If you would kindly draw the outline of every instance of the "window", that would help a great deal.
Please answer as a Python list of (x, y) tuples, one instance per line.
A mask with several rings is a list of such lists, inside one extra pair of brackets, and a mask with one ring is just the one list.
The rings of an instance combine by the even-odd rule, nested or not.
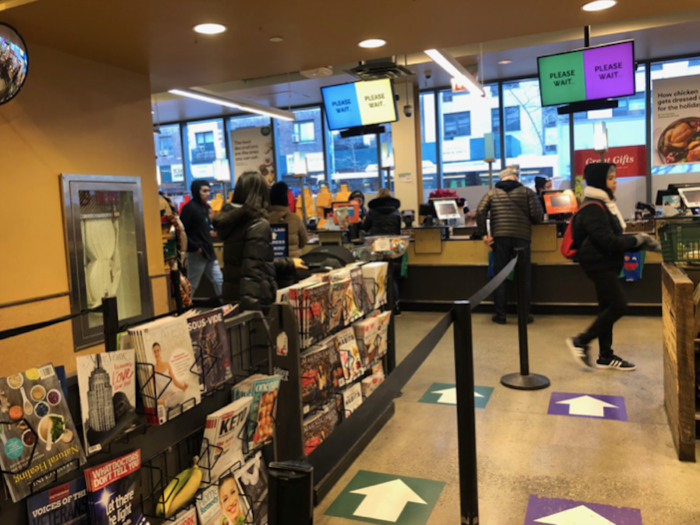
[(160, 189), (173, 200), (175, 205), (179, 205), (187, 191), (185, 185), (183, 165), (182, 148), (179, 124), (173, 124), (160, 126), (160, 134), (154, 135), (155, 141), (155, 146), (157, 173)]
[(165, 136), (160, 139), (159, 144), (160, 153), (159, 156), (164, 157), (168, 157), (172, 156), (173, 150), (173, 141), (172, 136)]
[(380, 189), (379, 172), (379, 163), (377, 139), (377, 134), (346, 138), (341, 138), (340, 132), (332, 130), (329, 134), (328, 147), (329, 168), (331, 191), (340, 190), (342, 185), (346, 185), (350, 191), (360, 190), (364, 193), (375, 193)]
[[(185, 143), (185, 148), (188, 153), (187, 158), (187, 172), (188, 188), (193, 180), (230, 181), (230, 169), (225, 141), (223, 120), (217, 119), (204, 121), (186, 123), (186, 131), (184, 135)], [(220, 192), (222, 188), (212, 187), (212, 194)]]
[(323, 121), (320, 107), (313, 107), (293, 111), (298, 121), (292, 122), (275, 119), (275, 151), (278, 180), (282, 180), (295, 190), (299, 185), (299, 180), (293, 176), (296, 174), (308, 174), (305, 184), (315, 192), (320, 191), (320, 185), (325, 182), (325, 161), (322, 136), (323, 130)]
[(466, 111), (462, 112), (454, 113), (444, 115), (444, 140), (449, 141), (461, 137), (467, 137), (471, 135), (471, 115), (470, 111)]
[(424, 200), (427, 200), (429, 193), (439, 188), (437, 168), (437, 138), (436, 115), (435, 111), (436, 95), (434, 92), (420, 93), (421, 142), (422, 166), (422, 173)]
[(520, 117), (520, 108), (511, 106), (509, 107), (505, 107), (505, 124), (506, 132), (512, 132), (521, 130)]
[(292, 139), (294, 143), (306, 143), (315, 141), (315, 124), (313, 120), (301, 122), (294, 122), (293, 130), (293, 135)]

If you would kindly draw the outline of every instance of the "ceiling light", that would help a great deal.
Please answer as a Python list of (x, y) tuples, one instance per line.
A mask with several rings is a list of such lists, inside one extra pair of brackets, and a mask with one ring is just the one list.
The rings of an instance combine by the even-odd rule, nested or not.
[(512, 63), (512, 61), (510, 60), (502, 60), (498, 62), (498, 64), (503, 65), (507, 65)]
[(582, 10), (591, 12), (595, 11), (599, 11), (609, 9), (617, 4), (617, 0), (597, 0), (584, 4), (581, 8)]
[(205, 23), (194, 26), (194, 31), (201, 34), (212, 35), (223, 33), (227, 30), (226, 26), (220, 24), (210, 23)]
[(382, 39), (368, 39), (358, 43), (359, 47), (370, 49), (378, 48), (386, 45), (386, 41)]
[(273, 43), (279, 43), (283, 42), (283, 38), (281, 37), (272, 37), (268, 40)]
[(470, 92), (476, 92), (485, 97), (485, 92), (483, 87), (447, 50), (431, 49), (424, 52), (453, 77), (458, 81), (468, 86)]
[(250, 101), (229, 97), (224, 97), (212, 92), (200, 89), (170, 89), (169, 93), (230, 108), (243, 110), (243, 111), (271, 117), (289, 121), (293, 121), (297, 118), (294, 113), (267, 106)]

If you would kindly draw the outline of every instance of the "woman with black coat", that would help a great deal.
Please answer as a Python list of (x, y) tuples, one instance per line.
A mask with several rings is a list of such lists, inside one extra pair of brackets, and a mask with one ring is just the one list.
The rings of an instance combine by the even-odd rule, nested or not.
[(372, 236), (379, 235), (400, 235), (401, 231), (401, 216), (399, 210), (401, 203), (398, 199), (392, 198), (390, 190), (383, 188), (379, 190), (376, 198), (369, 202), (369, 210), (365, 219), (361, 228)]
[(277, 286), (276, 279), (277, 275), (287, 275), (295, 271), (295, 267), (304, 268), (302, 260), (289, 258), (275, 259), (272, 244), (272, 235), (267, 211), (270, 206), (269, 187), (263, 176), (256, 172), (243, 173), (236, 183), (232, 203), (225, 206), (220, 213), (214, 216), (213, 224), (224, 244), (224, 281), (222, 298), (227, 302), (240, 302), (241, 311), (252, 310), (267, 311), (276, 299)]
[(351, 193), (349, 200), (351, 202), (355, 201), (358, 202), (360, 217), (360, 221), (364, 220), (367, 214), (367, 210), (365, 207), (365, 197), (362, 191), (356, 190)]
[[(584, 191), (585, 198), (578, 212), (573, 218), (572, 232), (578, 262), (595, 287), (599, 305), (599, 315), (588, 329), (576, 337), (567, 339), (567, 344), (575, 360), (584, 366), (624, 371), (636, 370), (635, 365), (615, 355), (612, 348), (613, 338), (613, 326), (625, 313), (627, 304), (619, 277), (624, 263), (624, 252), (639, 250), (660, 251), (660, 243), (646, 234), (624, 235), (626, 224), (617, 206), (614, 195), (617, 188), (615, 164), (597, 163), (586, 166), (584, 175), (587, 186)], [(595, 363), (589, 356), (589, 344), (596, 338), (599, 342), (599, 356)]]

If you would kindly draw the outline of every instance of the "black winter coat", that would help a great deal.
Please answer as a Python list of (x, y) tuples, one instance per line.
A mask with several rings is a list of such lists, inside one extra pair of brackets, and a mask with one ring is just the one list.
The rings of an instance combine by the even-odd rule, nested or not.
[(276, 276), (278, 272), (282, 274), (293, 273), (294, 269), (293, 261), (286, 259), (274, 260), (271, 231), (266, 211), (254, 209), (247, 206), (236, 206), (228, 204), (223, 208), (222, 212), (214, 216), (213, 223), (219, 238), (224, 243), (223, 298), (225, 302), (240, 302), (241, 310), (266, 310), (275, 302), (277, 289)]
[(491, 236), (495, 238), (504, 237), (512, 237), (531, 241), (532, 224), (541, 223), (543, 218), (543, 210), (535, 193), (518, 182), (514, 181), (501, 181), (483, 197), (477, 209), (477, 235), (484, 236), (487, 232), (486, 221), (490, 211), (490, 220)]
[(194, 199), (184, 205), (180, 217), (186, 232), (188, 240), (187, 252), (197, 252), (200, 248), (204, 257), (209, 260), (216, 260), (211, 234), (209, 214), (209, 206)]
[[(577, 260), (586, 271), (593, 271), (607, 269), (611, 269), (619, 273), (624, 263), (624, 252), (633, 250), (637, 245), (637, 238), (633, 235), (624, 235), (618, 220), (607, 208), (604, 202), (596, 199), (586, 198), (582, 204), (582, 209), (574, 216), (572, 228), (574, 246), (577, 250)], [(584, 205), (595, 201), (601, 205), (596, 204)]]
[(385, 198), (376, 198), (369, 202), (369, 210), (365, 219), (361, 228), (372, 236), (379, 235), (400, 235), (401, 231), (401, 216), (399, 210), (401, 203), (398, 199), (389, 197)]

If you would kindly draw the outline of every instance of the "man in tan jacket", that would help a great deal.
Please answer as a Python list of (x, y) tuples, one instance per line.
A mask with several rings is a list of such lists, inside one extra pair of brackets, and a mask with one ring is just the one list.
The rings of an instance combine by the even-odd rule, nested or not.
[(288, 206), (288, 187), (286, 183), (282, 182), (277, 182), (270, 187), (270, 198), (271, 204), (269, 220), (270, 224), (288, 223), (289, 250), (288, 257), (297, 258), (301, 257), (301, 250), (308, 242), (308, 234), (302, 219), (297, 215), (291, 212)]

